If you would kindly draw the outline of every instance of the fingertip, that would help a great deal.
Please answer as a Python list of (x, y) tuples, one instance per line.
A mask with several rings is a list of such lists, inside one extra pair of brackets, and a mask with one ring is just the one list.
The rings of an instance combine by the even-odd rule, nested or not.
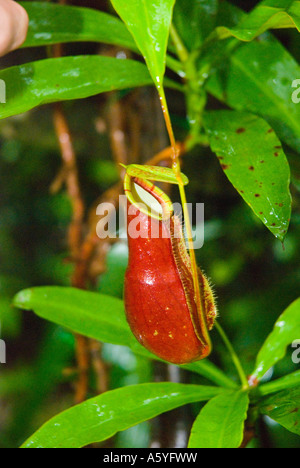
[(28, 29), (29, 21), (28, 15), (25, 9), (19, 4), (12, 0), (0, 0), (0, 56), (8, 53), (11, 51), (16, 49), (22, 45), (26, 38)]
[(23, 44), (26, 39), (29, 23), (29, 18), (27, 13), (25, 9), (19, 4), (14, 2), (15, 10), (15, 32), (11, 50), (13, 50), (19, 47)]

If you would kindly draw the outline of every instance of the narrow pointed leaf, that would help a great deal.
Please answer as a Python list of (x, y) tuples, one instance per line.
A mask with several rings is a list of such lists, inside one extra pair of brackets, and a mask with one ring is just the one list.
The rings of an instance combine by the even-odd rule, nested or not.
[(131, 50), (137, 50), (134, 40), (121, 20), (109, 14), (103, 12), (88, 8), (68, 6), (42, 2), (20, 2), (22, 6), (26, 9), (30, 19), (27, 37), (23, 47), (30, 47), (54, 44), (59, 43), (78, 42), (82, 41), (87, 42), (91, 41), (122, 46)]
[(300, 388), (299, 386), (296, 388), (290, 389), (274, 394), (269, 397), (262, 400), (260, 404), (260, 409), (261, 413), (266, 415), (277, 422), (291, 432), (300, 435)]
[(43, 104), (66, 100), (85, 98), (104, 92), (152, 84), (152, 80), (145, 65), (132, 60), (122, 60), (101, 56), (76, 56), (60, 58), (47, 59), (5, 69), (0, 72), (0, 79), (6, 83), (6, 90), (7, 100), (6, 104), (0, 104), (0, 119), (21, 113)]
[(175, 0), (133, 0), (129, 2), (126, 0), (110, 0), (115, 9), (130, 31), (139, 49), (144, 57), (153, 80), (158, 88), (162, 85), (163, 78), (165, 71), (166, 52), (168, 42), (169, 32)]
[(15, 306), (24, 310), (32, 310), (39, 316), (88, 337), (98, 339), (104, 342), (121, 345), (126, 345), (130, 343), (131, 337), (130, 331), (124, 316), (124, 308), (123, 301), (111, 296), (83, 291), (74, 288), (54, 287), (39, 287), (22, 291), (15, 296), (14, 301)]
[(104, 393), (103, 394), (65, 411), (56, 416), (44, 425), (23, 444), (23, 448), (78, 448), (107, 439), (117, 433), (172, 409), (192, 402), (205, 401), (218, 394), (221, 390), (214, 387), (168, 383), (151, 383), (124, 387)]
[(252, 383), (256, 383), (261, 380), (265, 373), (280, 360), (285, 356), (287, 347), (290, 344), (295, 340), (299, 339), (300, 335), (300, 297), (288, 307), (279, 318), (276, 323), (273, 330), (264, 343), (256, 359), (256, 365), (250, 379)]
[(192, 428), (188, 448), (237, 448), (241, 445), (243, 438), (244, 424), (247, 414), (249, 403), (248, 393), (239, 391), (233, 392), (230, 391), (215, 397), (205, 405), (196, 419)]
[(262, 119), (248, 113), (229, 111), (208, 112), (205, 116), (205, 125), (212, 150), (217, 154), (222, 168), (230, 181), (246, 202), (272, 233), (282, 241), (287, 233), (291, 214), (291, 196), (289, 191), (290, 177), (290, 171), (288, 163), (280, 142), (276, 135), (267, 123)]
[[(14, 299), (14, 306), (24, 310), (32, 310), (40, 317), (67, 328), (72, 331), (103, 342), (128, 346), (137, 354), (151, 359), (160, 360), (138, 343), (131, 332), (126, 320), (123, 301), (119, 299), (104, 295), (80, 290), (74, 288), (54, 287), (38, 287), (19, 292)], [(207, 360), (180, 366), (186, 369), (199, 374), (221, 386), (232, 388), (236, 386), (223, 372), (212, 363)]]
[(296, 372), (291, 373), (281, 378), (267, 383), (258, 387), (258, 392), (260, 396), (264, 396), (281, 391), (287, 389), (296, 387), (300, 387), (300, 371), (296, 371)]

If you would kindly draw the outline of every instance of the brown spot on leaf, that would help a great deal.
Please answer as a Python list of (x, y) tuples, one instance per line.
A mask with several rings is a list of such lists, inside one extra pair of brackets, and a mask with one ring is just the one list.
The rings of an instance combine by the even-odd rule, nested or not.
[(247, 130), (244, 128), (238, 128), (236, 131), (237, 134), (240, 134), (245, 132)]
[(278, 151), (277, 153), (276, 151), (274, 154), (275, 157), (278, 157), (279, 155)]
[(260, 194), (255, 194), (255, 197), (258, 198), (260, 197)]
[(249, 169), (250, 171), (254, 171), (255, 170), (254, 166), (250, 166)]
[(228, 170), (231, 166), (232, 165), (222, 164), (221, 166), (224, 171)]
[(282, 148), (281, 144), (280, 146), (274, 146), (275, 149), (282, 149)]
[(270, 405), (266, 407), (266, 410), (269, 412), (273, 411), (276, 407), (275, 405)]
[(276, 223), (272, 223), (272, 226), (275, 227), (276, 225)]
[(260, 163), (262, 164), (266, 161), (263, 160), (261, 160)]
[(271, 128), (270, 128), (267, 133), (269, 133), (269, 134), (274, 132), (275, 131)]

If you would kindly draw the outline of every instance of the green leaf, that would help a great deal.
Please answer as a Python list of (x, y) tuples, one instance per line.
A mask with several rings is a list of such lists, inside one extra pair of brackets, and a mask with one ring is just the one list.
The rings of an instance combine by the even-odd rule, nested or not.
[[(122, 300), (101, 294), (84, 291), (74, 288), (52, 287), (39, 287), (22, 291), (15, 296), (14, 301), (14, 305), (21, 309), (28, 310), (32, 310), (40, 317), (67, 328), (72, 331), (103, 342), (119, 345), (129, 346), (136, 354), (152, 359), (161, 360), (141, 346), (132, 334), (125, 318), (124, 305)], [(190, 364), (179, 366), (199, 374), (222, 386), (235, 387), (235, 383), (230, 380), (225, 374), (213, 364), (207, 360), (202, 362), (197, 362)]]
[(175, 0), (141, 0), (131, 0), (130, 3), (126, 0), (110, 0), (117, 12), (128, 28), (134, 39), (139, 49), (144, 57), (153, 80), (158, 89), (162, 86), (163, 78), (165, 71), (166, 54), (170, 27)]
[(195, 1), (187, 0), (176, 0), (174, 10), (173, 21), (178, 33), (188, 49), (193, 50), (201, 46), (204, 40), (214, 29), (216, 22), (216, 18), (218, 11), (218, 0), (193, 0)]
[(121, 345), (128, 345), (132, 340), (130, 331), (124, 316), (124, 308), (123, 301), (113, 297), (79, 290), (74, 288), (54, 287), (39, 287), (22, 291), (15, 296), (14, 301), (14, 305), (25, 310), (33, 310), (39, 316), (87, 337), (98, 339), (104, 342)]
[(206, 112), (204, 122), (212, 150), (216, 153), (227, 177), (246, 202), (272, 233), (282, 241), (287, 233), (291, 214), (291, 196), (289, 191), (290, 173), (288, 163), (280, 142), (274, 132), (264, 120), (251, 114), (243, 112), (227, 111)]
[(296, 371), (281, 378), (267, 383), (258, 387), (258, 392), (260, 396), (264, 396), (281, 391), (282, 390), (286, 389), (300, 386), (300, 371)]
[(255, 368), (250, 378), (251, 383), (258, 383), (267, 371), (285, 356), (287, 347), (290, 344), (295, 340), (299, 339), (300, 335), (300, 297), (288, 307), (279, 318), (276, 323), (273, 330), (266, 340), (257, 356)]
[(241, 445), (243, 438), (244, 424), (247, 414), (249, 403), (249, 398), (247, 393), (239, 391), (233, 392), (230, 391), (217, 396), (207, 403), (201, 411), (196, 419), (192, 428), (191, 434), (188, 446), (190, 448), (237, 448)]
[(65, 100), (85, 98), (99, 93), (111, 91), (117, 89), (123, 89), (151, 84), (153, 83), (146, 67), (141, 63), (131, 60), (122, 60), (114, 58), (101, 56), (76, 56), (43, 60), (9, 68), (0, 72), (0, 77), (6, 84), (7, 104), (0, 104), (0, 119), (21, 113), (43, 104)]
[[(89, 8), (75, 7), (42, 2), (20, 2), (27, 11), (30, 17), (29, 28), (26, 40), (22, 47), (31, 47), (51, 45), (59, 43), (78, 42), (100, 42), (120, 46), (139, 53), (139, 51), (136, 44), (124, 23), (118, 18), (109, 14)], [(181, 72), (182, 67), (178, 61), (169, 55), (166, 60), (169, 67), (177, 73)]]
[(218, 385), (228, 388), (237, 388), (237, 384), (224, 374), (217, 366), (207, 359), (195, 362), (190, 364), (181, 365), (178, 367), (197, 373)]
[(233, 28), (229, 28), (221, 26), (214, 31), (212, 38), (218, 37), (220, 39), (224, 39), (232, 36), (242, 41), (251, 41), (269, 29), (292, 28), (296, 28), (300, 31), (300, 1), (272, 0), (266, 0), (262, 2), (247, 15), (245, 15), (239, 24)]
[(262, 37), (257, 41), (247, 44), (242, 44), (227, 57), (223, 57), (217, 72), (211, 77), (207, 84), (207, 90), (220, 100), (237, 110), (246, 110), (262, 116), (276, 132), (280, 139), (300, 153), (300, 105), (295, 104), (292, 99), (292, 95), (295, 90), (291, 87), (294, 80), (300, 76), (300, 67), (294, 59), (276, 39), (268, 35)]
[(110, 438), (117, 433), (172, 409), (193, 402), (205, 401), (220, 393), (219, 388), (171, 383), (149, 383), (129, 386), (106, 392), (81, 404), (67, 410), (54, 417), (24, 443), (23, 448), (78, 448)]
[(109, 14), (92, 9), (86, 8), (60, 5), (42, 2), (20, 2), (22, 6), (26, 9), (30, 19), (27, 37), (23, 47), (30, 47), (63, 43), (85, 41), (102, 42), (108, 44), (118, 45), (136, 51), (137, 47), (126, 27), (119, 19)]
[(280, 392), (262, 400), (260, 404), (260, 409), (261, 413), (266, 415), (277, 422), (288, 430), (296, 434), (300, 435), (300, 390), (299, 385), (298, 387)]

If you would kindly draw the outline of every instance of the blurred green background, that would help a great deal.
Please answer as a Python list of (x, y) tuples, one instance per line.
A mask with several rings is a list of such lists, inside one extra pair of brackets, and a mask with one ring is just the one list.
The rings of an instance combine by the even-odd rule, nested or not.
[[(22, 314), (10, 307), (13, 295), (22, 288), (41, 285), (58, 285), (69, 286), (73, 267), (69, 257), (67, 242), (67, 231), (71, 216), (71, 206), (64, 189), (52, 196), (49, 189), (61, 166), (61, 159), (53, 124), (53, 110), (50, 105), (0, 122), (0, 306), (1, 338), (5, 340), (7, 348), (7, 363), (0, 366), (0, 448), (16, 447), (47, 419), (73, 404), (75, 371), (74, 338), (69, 332), (39, 319), (29, 312)], [(293, 172), (292, 186), (293, 212), (290, 230), (283, 247), (253, 214), (230, 184), (221, 169), (216, 157), (208, 149), (196, 148), (185, 157), (183, 169), (191, 181), (187, 189), (188, 202), (205, 202), (205, 245), (197, 254), (199, 264), (211, 279), (215, 287), (221, 322), (231, 339), (247, 371), (251, 370), (257, 352), (279, 315), (299, 294), (300, 270), (300, 159), (288, 149), (287, 153)], [(72, 133), (78, 161), (81, 187), (85, 202), (88, 207), (112, 185), (119, 180), (105, 123), (112, 96), (102, 96), (77, 102), (68, 102), (64, 107)], [(167, 377), (166, 371), (120, 347), (104, 345), (102, 355), (107, 367), (110, 388)], [(157, 97), (151, 88), (133, 92), (134, 97), (114, 94), (113, 99), (119, 100), (124, 112), (130, 104), (145, 121), (158, 120), (157, 129), (142, 126), (138, 145), (143, 153), (139, 162), (146, 160), (145, 153), (151, 154), (167, 145), (166, 135), (158, 113)], [(105, 273), (100, 276), (94, 289), (122, 298), (123, 282), (128, 254), (126, 244), (120, 242), (113, 245), (108, 253)], [(141, 425), (124, 432), (108, 443), (120, 447), (147, 447), (161, 431), (159, 425), (171, 425), (171, 417)], [(258, 437), (252, 444), (261, 447), (300, 447), (299, 438), (267, 419), (259, 422)], [(186, 132), (185, 104), (182, 95), (170, 91), (168, 98), (177, 140), (184, 139)], [(45, 57), (45, 49), (18, 51), (0, 60), (0, 68)], [(230, 375), (235, 375), (231, 362), (217, 334), (213, 332), (214, 352), (211, 359)], [(299, 59), (298, 37), (294, 31), (282, 31), (276, 35), (294, 56)], [(286, 358), (277, 365), (273, 375), (277, 377), (300, 368), (291, 362), (292, 347)], [(99, 47), (92, 44), (67, 45), (67, 51), (74, 54), (98, 52)], [(74, 4), (96, 7), (105, 11), (107, 2), (83, 1)], [(201, 382), (201, 377), (183, 374), (180, 378), (190, 382)], [(252, 8), (256, 2), (240, 1), (234, 3), (246, 9)], [(154, 148), (149, 147), (149, 135), (147, 131), (156, 132)], [(96, 392), (92, 371), (90, 393)], [(191, 415), (199, 407), (191, 407), (188, 411)], [(180, 414), (187, 429), (190, 423)], [(211, 98), (210, 107), (215, 108), (217, 103)], [(178, 196), (175, 190), (171, 195), (175, 202)]]

